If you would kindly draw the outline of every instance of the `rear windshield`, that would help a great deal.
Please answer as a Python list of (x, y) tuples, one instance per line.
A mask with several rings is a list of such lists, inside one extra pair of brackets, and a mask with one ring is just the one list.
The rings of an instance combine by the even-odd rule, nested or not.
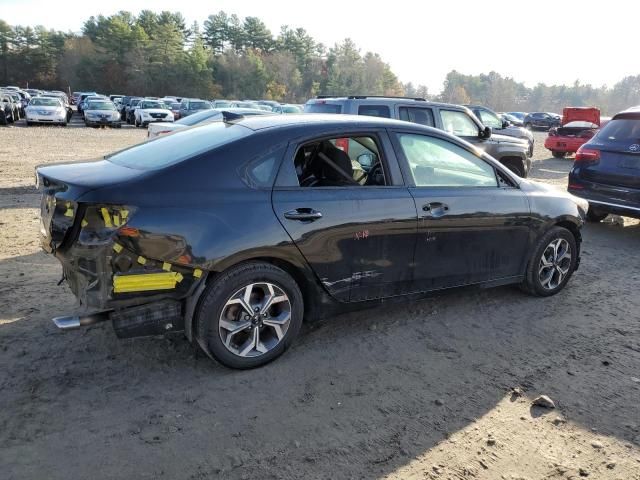
[(342, 113), (342, 106), (339, 104), (317, 103), (311, 103), (305, 105), (304, 110), (307, 113), (321, 113), (338, 114)]
[(137, 145), (105, 157), (105, 159), (115, 164), (138, 170), (156, 170), (174, 164), (206, 152), (220, 146), (250, 135), (253, 131), (241, 125), (234, 125), (221, 122), (215, 122), (201, 127), (182, 130), (171, 135), (163, 136), (142, 144)]
[(189, 110), (195, 110), (212, 109), (211, 105), (207, 102), (201, 101), (203, 102), (190, 102), (189, 105)]
[(596, 138), (601, 141), (627, 141), (633, 143), (640, 143), (640, 119), (616, 119), (610, 121), (601, 129)]
[(174, 123), (190, 126), (195, 125), (201, 122), (212, 118), (219, 117), (221, 118), (221, 113), (216, 110), (207, 110), (200, 112), (196, 113), (183, 118)]
[(47, 97), (39, 97), (32, 99), (32, 100), (30, 104), (34, 106), (60, 106), (60, 102), (58, 99)]

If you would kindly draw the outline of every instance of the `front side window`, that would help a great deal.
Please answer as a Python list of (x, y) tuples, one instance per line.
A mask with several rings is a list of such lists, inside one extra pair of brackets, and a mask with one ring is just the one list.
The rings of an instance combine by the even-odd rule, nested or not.
[(497, 187), (497, 180), (493, 167), (468, 151), (448, 141), (442, 139), (415, 134), (398, 134), (398, 138), (404, 154), (408, 162), (415, 185), (419, 187)]
[(342, 105), (338, 104), (333, 104), (321, 102), (316, 103), (307, 103), (304, 108), (304, 113), (319, 113), (338, 114), (342, 113)]
[(408, 107), (399, 107), (399, 116), (400, 120), (408, 121), (414, 123), (422, 125), (429, 126), (433, 127), (435, 124), (432, 110), (428, 108)]
[(360, 105), (358, 109), (358, 114), (362, 115), (386, 118), (391, 118), (389, 107), (384, 105)]
[(441, 117), (444, 130), (456, 136), (477, 137), (479, 133), (479, 128), (475, 123), (464, 111), (440, 110)]
[(384, 186), (386, 183), (380, 150), (375, 139), (369, 136), (354, 136), (325, 139), (309, 142), (299, 148), (294, 159), (294, 164), (300, 187), (349, 187), (372, 186)]
[(485, 126), (489, 126), (493, 129), (502, 129), (502, 122), (500, 118), (495, 114), (486, 110), (479, 110), (479, 116), (481, 121)]

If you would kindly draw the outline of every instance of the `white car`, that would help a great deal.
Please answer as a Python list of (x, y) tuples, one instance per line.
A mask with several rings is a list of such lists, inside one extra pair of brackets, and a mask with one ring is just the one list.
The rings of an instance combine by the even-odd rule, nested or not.
[(244, 116), (259, 115), (267, 114), (267, 112), (258, 109), (244, 108), (226, 108), (222, 109), (214, 109), (204, 110), (183, 118), (172, 123), (153, 123), (148, 126), (148, 138), (150, 139), (186, 128), (202, 124), (223, 120), (223, 112), (227, 112)]
[(57, 98), (47, 97), (35, 97), (25, 109), (26, 122), (27, 126), (40, 123), (48, 123), (66, 126), (67, 124), (67, 111), (63, 105), (61, 100)]
[(164, 102), (157, 100), (142, 99), (134, 109), (134, 123), (136, 127), (149, 125), (150, 123), (159, 122), (174, 122), (174, 115)]

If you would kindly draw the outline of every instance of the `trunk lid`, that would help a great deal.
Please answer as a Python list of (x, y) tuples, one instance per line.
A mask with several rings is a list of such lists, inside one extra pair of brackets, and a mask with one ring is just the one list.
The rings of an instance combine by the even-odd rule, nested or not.
[(582, 121), (591, 123), (600, 126), (600, 109), (593, 107), (567, 107), (563, 109), (562, 124), (563, 126), (576, 121)]

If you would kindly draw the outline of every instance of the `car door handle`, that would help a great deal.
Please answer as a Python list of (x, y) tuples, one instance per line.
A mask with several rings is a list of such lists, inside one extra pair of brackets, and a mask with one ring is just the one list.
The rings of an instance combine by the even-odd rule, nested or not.
[(297, 209), (284, 213), (284, 217), (291, 220), (304, 221), (314, 221), (322, 218), (322, 213), (313, 209), (309, 208), (297, 208)]
[(439, 217), (445, 215), (449, 209), (448, 205), (441, 202), (433, 202), (423, 205), (423, 210), (428, 216), (435, 217)]

